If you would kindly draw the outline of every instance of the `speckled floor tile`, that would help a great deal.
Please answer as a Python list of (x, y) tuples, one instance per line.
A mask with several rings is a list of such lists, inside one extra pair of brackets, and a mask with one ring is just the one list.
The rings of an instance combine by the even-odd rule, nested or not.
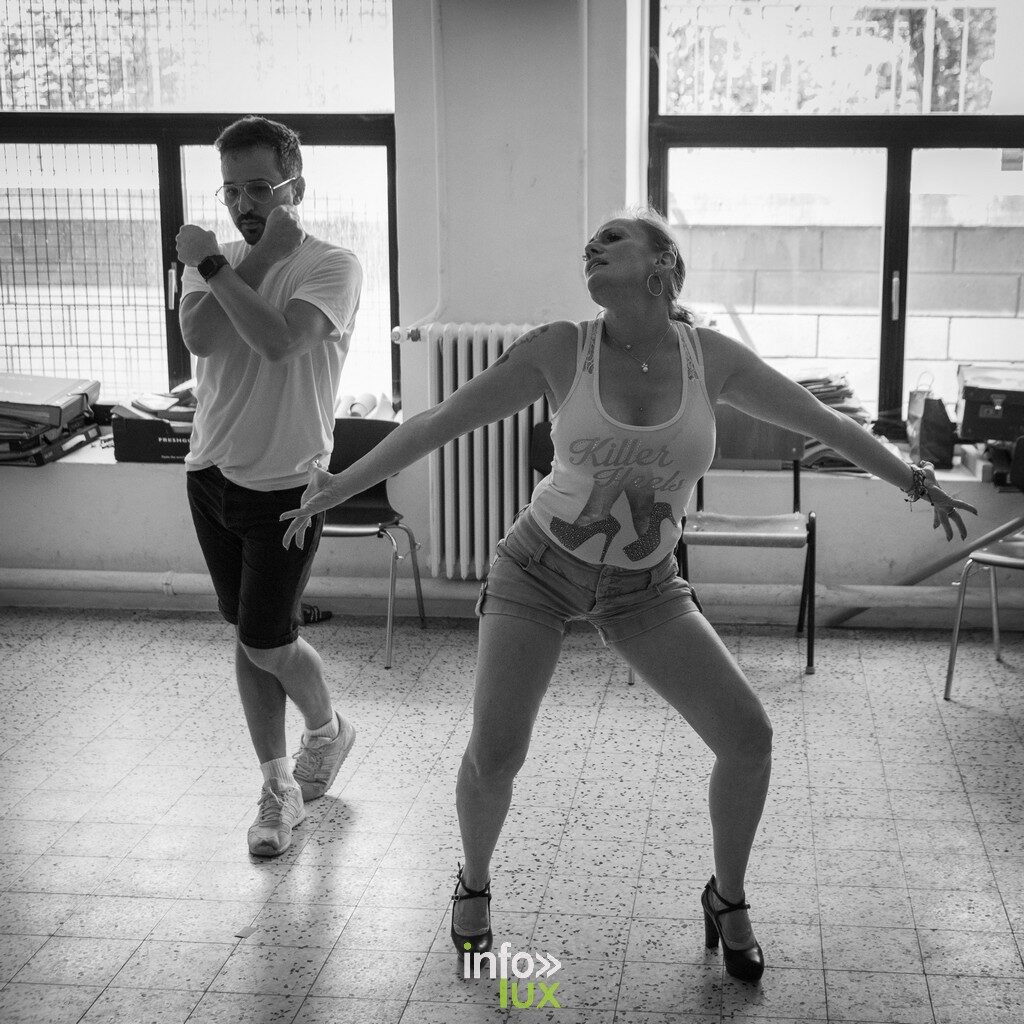
[[(309, 993), (313, 996), (334, 996), (363, 999), (407, 1000), (428, 958), (441, 955), (422, 952), (387, 951), (386, 955), (372, 956), (365, 949), (334, 949), (327, 958)], [(453, 979), (455, 972), (455, 957), (450, 955), (444, 958)]]
[(277, 995), (265, 992), (256, 995), (248, 993), (216, 991), (212, 990), (205, 993), (188, 1018), (188, 1024), (292, 1024), (301, 1002), (300, 996)]
[(721, 1012), (723, 995), (722, 969), (720, 964), (690, 964), (635, 961), (627, 960), (622, 969), (621, 983), (616, 1011), (668, 1011), (711, 1015)]
[(76, 1024), (103, 991), (102, 986), (86, 985), (24, 984), (11, 982), (0, 990), (0, 1020), (14, 1024)]
[(821, 934), (825, 969), (833, 971), (884, 972), (922, 974), (922, 959), (917, 932), (909, 928), (891, 928), (855, 926), (822, 925)]
[(830, 1017), (838, 1021), (878, 1021), (887, 1024), (931, 1024), (932, 1014), (928, 985), (923, 975), (908, 974), (826, 970), (825, 983)]
[(210, 992), (227, 992), (285, 996), (304, 996), (309, 989), (330, 953), (330, 948), (308, 946), (239, 946), (231, 954), (209, 986)]
[(125, 897), (92, 895), (82, 898), (70, 915), (59, 927), (58, 934), (86, 937), (132, 939), (142, 940), (148, 936), (175, 904), (173, 900), (148, 897)]
[(359, 999), (316, 996), (306, 996), (292, 1024), (398, 1024), (407, 1005), (406, 1000)]
[(10, 980), (35, 954), (48, 940), (48, 936), (42, 935), (2, 935), (0, 939), (0, 987)]
[(203, 991), (208, 987), (234, 949), (233, 944), (206, 942), (174, 942), (149, 939), (140, 944), (111, 983), (116, 987), (173, 989)]
[[(999, 667), (973, 630), (964, 634), (954, 702), (941, 702), (948, 635), (926, 631), (822, 630), (819, 674), (800, 673), (800, 646), (786, 629), (741, 624), (722, 630), (772, 716), (776, 737), (773, 781), (749, 866), (747, 893), (769, 967), (760, 986), (743, 985), (723, 974), (721, 952), (705, 950), (699, 893), (714, 867), (705, 792), (714, 758), (689, 726), (646, 686), (626, 687), (624, 666), (586, 628), (569, 632), (492, 867), (494, 940), (560, 957), (559, 1010), (500, 1007), (496, 987), (459, 979), (448, 933), (449, 899), (461, 850), (453, 787), (472, 722), (474, 624), (444, 619), (410, 635), (393, 671), (382, 669), (383, 624), (344, 618), (316, 635), (338, 703), (359, 727), (359, 741), (328, 797), (313, 802), (289, 852), (273, 861), (249, 858), (244, 840), (260, 781), (231, 680), (230, 630), (212, 614), (0, 610), (0, 687), (9, 699), (0, 733), (0, 770), (9, 782), (0, 809), (9, 842), (0, 874), (0, 970), (16, 978), (0, 991), (0, 1018), (44, 1022), (136, 1021), (283, 1024), (461, 1024), (546, 1021), (550, 1024), (766, 1024), (929, 1022), (956, 1024), (1018, 1021), (1024, 1011), (1020, 949), (1024, 941), (1024, 742), (1024, 678), (1010, 657), (1024, 657), (1024, 640), (1007, 633), (1008, 663)], [(4, 685), (37, 671), (53, 707), (37, 707), (28, 688)], [(74, 973), (91, 958), (107, 990)], [(302, 719), (289, 707), (289, 738), (298, 737)]]
[(927, 979), (936, 1024), (961, 1024), (965, 1021), (975, 1024), (1018, 1024), (1024, 1004), (1019, 978), (992, 978), (947, 976), (939, 975)]
[(54, 936), (47, 941), (17, 973), (13, 980), (20, 983), (74, 985), (105, 985), (114, 977), (139, 946), (138, 940), (67, 936)]
[(108, 987), (96, 1000), (82, 1019), (81, 1024), (183, 1024), (187, 1020), (195, 1020), (190, 1015), (202, 996), (201, 992), (178, 991), (161, 989), (137, 989)]
[(1024, 965), (1021, 960), (1021, 952), (1012, 934), (1004, 932), (969, 932), (929, 929), (921, 929), (919, 933), (925, 971), (929, 976), (938, 975), (1015, 978), (1024, 981)]

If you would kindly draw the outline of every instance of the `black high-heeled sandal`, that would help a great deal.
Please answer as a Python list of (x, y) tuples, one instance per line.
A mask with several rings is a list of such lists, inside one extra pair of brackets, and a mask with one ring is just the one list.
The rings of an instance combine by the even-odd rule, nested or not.
[[(489, 907), (491, 902), (490, 881), (481, 890), (475, 891), (468, 888), (462, 881), (463, 867), (459, 864), (456, 884), (452, 899), (451, 938), (460, 959), (466, 954), (483, 953), (491, 950), (493, 941), (493, 934), (490, 925)], [(460, 934), (456, 929), (454, 921), (455, 905), (462, 900), (486, 897), (488, 905), (488, 927), (485, 933), (470, 936)]]
[[(719, 918), (723, 915), (730, 912), (749, 909), (750, 905), (743, 899), (736, 903), (731, 903), (723, 898), (717, 890), (715, 876), (712, 875), (701, 896), (701, 902), (704, 912), (706, 946), (710, 949), (716, 949), (721, 938), (726, 970), (732, 976), (745, 981), (758, 981), (764, 973), (763, 951), (756, 941), (753, 946), (742, 949), (733, 948), (726, 942)], [(711, 893), (724, 905), (716, 910), (711, 901)]]

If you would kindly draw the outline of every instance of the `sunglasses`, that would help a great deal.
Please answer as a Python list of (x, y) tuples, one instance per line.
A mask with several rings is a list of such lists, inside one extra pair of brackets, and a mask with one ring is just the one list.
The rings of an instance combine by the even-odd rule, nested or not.
[(215, 192), (215, 196), (224, 206), (231, 207), (238, 203), (243, 193), (254, 203), (261, 204), (271, 201), (276, 190), (296, 180), (294, 176), (274, 186), (264, 180), (256, 180), (240, 184), (224, 184)]

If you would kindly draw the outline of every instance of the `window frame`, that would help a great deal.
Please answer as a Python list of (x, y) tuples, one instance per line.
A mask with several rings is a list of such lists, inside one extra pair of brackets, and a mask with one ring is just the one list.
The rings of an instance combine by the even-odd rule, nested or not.
[[(180, 281), (181, 265), (177, 262), (175, 238), (184, 220), (184, 204), (181, 147), (195, 145), (210, 146), (224, 127), (248, 113), (233, 112), (172, 114), (168, 113), (76, 112), (0, 112), (0, 139), (11, 144), (117, 144), (150, 145), (156, 148), (160, 215), (161, 257), (164, 273), (174, 265)], [(388, 235), (390, 310), (392, 325), (399, 322), (395, 164), (395, 123), (394, 114), (319, 114), (275, 112), (272, 117), (297, 131), (304, 145), (384, 146), (386, 151), (388, 214)], [(190, 356), (179, 330), (177, 302), (171, 309), (164, 301), (169, 386), (176, 386), (191, 377)], [(390, 346), (393, 399), (395, 410), (401, 409), (400, 355), (396, 346)], [(166, 279), (160, 286), (166, 292)]]
[(892, 289), (881, 286), (878, 412), (876, 430), (893, 440), (906, 440), (906, 427), (902, 415), (911, 201), (911, 162), (914, 149), (978, 148), (983, 149), (1019, 148), (1024, 138), (1024, 115), (992, 114), (784, 115), (760, 114), (664, 115), (659, 111), (660, 0), (649, 0), (648, 135), (648, 203), (665, 214), (668, 208), (668, 166), (670, 149), (678, 147), (751, 148), (837, 148), (860, 147), (887, 150), (883, 237), (883, 252), (880, 283), (898, 278), (905, 285), (898, 289), (898, 307), (891, 309)]

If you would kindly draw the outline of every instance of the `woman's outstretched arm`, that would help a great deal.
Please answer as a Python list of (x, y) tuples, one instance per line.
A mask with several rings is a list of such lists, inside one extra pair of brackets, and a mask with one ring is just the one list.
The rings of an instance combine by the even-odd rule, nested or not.
[(972, 505), (949, 496), (938, 486), (932, 468), (911, 466), (895, 455), (855, 421), (823, 404), (805, 388), (770, 366), (749, 348), (725, 336), (714, 333), (704, 351), (707, 360), (709, 348), (713, 348), (712, 364), (716, 394), (711, 396), (755, 417), (821, 440), (861, 468), (910, 494), (912, 500), (922, 496), (932, 504), (934, 511), (933, 527), (942, 526), (949, 541), (953, 535), (952, 523), (956, 526), (962, 539), (967, 535), (959, 510), (978, 513)]
[(333, 507), (403, 469), (455, 438), (486, 424), (511, 416), (550, 392), (548, 373), (550, 359), (545, 357), (545, 349), (564, 340), (568, 330), (575, 345), (576, 332), (574, 326), (559, 322), (538, 327), (524, 335), (489, 367), (460, 387), (439, 405), (413, 416), (389, 434), (367, 455), (339, 474), (331, 474), (317, 467), (313, 468), (299, 508), (285, 513), (279, 518), (292, 521), (282, 540), (286, 548), (295, 536), (301, 548), (311, 515)]

